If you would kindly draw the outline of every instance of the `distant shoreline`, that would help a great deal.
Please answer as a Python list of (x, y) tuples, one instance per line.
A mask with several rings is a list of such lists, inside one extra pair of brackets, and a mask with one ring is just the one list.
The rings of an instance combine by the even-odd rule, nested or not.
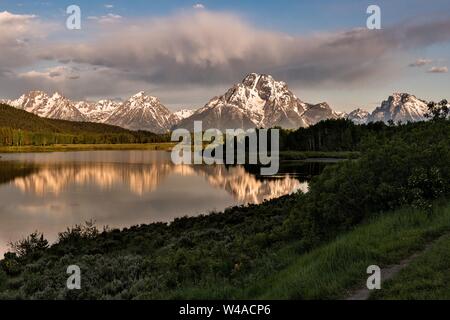
[(140, 150), (167, 151), (172, 149), (175, 144), (170, 142), (168, 143), (156, 143), (134, 144), (58, 144), (46, 146), (0, 146), (0, 153), (17, 153), (40, 152), (61, 152), (80, 151), (113, 150)]
[[(58, 144), (46, 146), (0, 146), (0, 153), (35, 153), (58, 152), (85, 151), (128, 150), (168, 151), (171, 151), (172, 149), (177, 143), (173, 142), (168, 142), (166, 143), (120, 144)], [(280, 151), (280, 161), (297, 161), (314, 162), (323, 161), (325, 162), (338, 160), (355, 159), (359, 157), (361, 153), (348, 151), (338, 152), (302, 151)]]

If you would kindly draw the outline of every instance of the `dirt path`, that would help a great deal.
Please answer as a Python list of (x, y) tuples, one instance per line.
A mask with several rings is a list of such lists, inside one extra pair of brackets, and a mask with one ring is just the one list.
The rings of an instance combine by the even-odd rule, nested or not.
[[(409, 257), (401, 261), (397, 264), (386, 267), (381, 269), (381, 274), (382, 284), (396, 276), (400, 271), (409, 266), (411, 262), (421, 255), (427, 251), (440, 239), (447, 235), (442, 235), (444, 236), (439, 237), (425, 246), (423, 250), (415, 253)], [(369, 290), (366, 286), (362, 288), (355, 291), (347, 298), (344, 300), (368, 300), (373, 290)]]

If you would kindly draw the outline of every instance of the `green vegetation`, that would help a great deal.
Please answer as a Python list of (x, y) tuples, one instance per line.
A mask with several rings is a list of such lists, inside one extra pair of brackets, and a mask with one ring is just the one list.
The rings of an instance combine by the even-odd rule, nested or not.
[[(327, 166), (321, 175), (313, 179), (308, 193), (288, 196), (258, 205), (231, 208), (219, 213), (196, 217), (176, 219), (172, 224), (157, 223), (118, 230), (99, 231), (90, 224), (78, 226), (61, 233), (58, 242), (48, 247), (38, 233), (12, 246), (13, 252), (7, 254), (0, 264), (0, 298), (67, 299), (145, 299), (204, 298), (208, 299), (243, 298), (329, 298), (342, 297), (355, 287), (360, 285), (367, 265), (376, 262), (382, 265), (395, 262), (422, 248), (428, 242), (449, 231), (450, 217), (447, 201), (450, 194), (450, 122), (442, 118), (434, 121), (396, 126), (377, 124), (366, 126), (356, 126), (345, 121), (326, 121), (308, 129), (285, 133), (283, 141), (292, 141), (293, 146), (284, 144), (284, 150), (305, 151), (360, 151), (359, 159)], [(83, 290), (67, 291), (65, 287), (67, 265), (78, 264), (83, 271)], [(312, 133), (310, 146), (316, 149), (295, 147), (297, 136)], [(432, 207), (440, 199), (445, 199), (445, 205)], [(343, 132), (340, 139), (335, 136), (339, 130)]]
[(5, 105), (0, 104), (0, 146), (47, 146), (57, 144), (114, 144), (147, 143), (166, 142), (170, 141), (169, 135), (158, 135), (150, 132), (142, 131), (131, 131), (118, 127), (104, 124), (84, 122), (75, 122), (42, 118), (28, 112)]
[(281, 130), (280, 141), (280, 146), (281, 150), (298, 151), (320, 151), (324, 152), (329, 151), (360, 151), (360, 146), (362, 141), (369, 136), (376, 134), (390, 135), (396, 132), (395, 127), (386, 125), (382, 123), (372, 123), (364, 126), (356, 125), (351, 121), (343, 119), (338, 120), (328, 120), (320, 122), (313, 126), (306, 128), (301, 128), (295, 131), (285, 130)]
[[(441, 235), (450, 232), (450, 205), (441, 205), (436, 207), (432, 215), (426, 216), (422, 210), (406, 208), (384, 214), (367, 222), (348, 233), (341, 235), (333, 242), (300, 256), (285, 269), (254, 287), (253, 291), (261, 294), (256, 297), (264, 299), (344, 299), (351, 294), (352, 289), (364, 287), (368, 276), (365, 272), (368, 266), (374, 264), (382, 267), (397, 263), (403, 259), (424, 248), (429, 243)], [(445, 254), (447, 265), (441, 264), (441, 270), (448, 273), (449, 267), (450, 250)], [(414, 278), (407, 275), (397, 282), (402, 286)], [(447, 283), (440, 283), (441, 279), (434, 275), (435, 283), (446, 288), (449, 294)], [(420, 291), (420, 286), (415, 282), (415, 286), (405, 285), (414, 291)], [(383, 285), (383, 293), (390, 290), (391, 286)], [(416, 281), (420, 283), (422, 278), (419, 274)], [(425, 271), (431, 273), (429, 266)], [(401, 298), (397, 294), (392, 296)]]
[(396, 299), (439, 300), (443, 299), (450, 300), (450, 235), (446, 235), (415, 260), (407, 267), (399, 273), (399, 275), (392, 280), (386, 283), (381, 291), (375, 293), (371, 298), (374, 299)]

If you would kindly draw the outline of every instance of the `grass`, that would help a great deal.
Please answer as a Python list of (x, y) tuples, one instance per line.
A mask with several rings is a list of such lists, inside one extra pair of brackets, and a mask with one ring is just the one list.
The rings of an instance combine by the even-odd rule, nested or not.
[[(450, 204), (441, 204), (436, 206), (432, 215), (427, 215), (422, 210), (404, 209), (386, 213), (359, 226), (328, 244), (304, 254), (297, 253), (296, 243), (287, 246), (259, 261), (259, 274), (269, 273), (266, 277), (257, 277), (253, 281), (247, 280), (245, 284), (253, 284), (237, 287), (229, 283), (218, 283), (214, 286), (184, 288), (169, 299), (247, 299), (284, 300), (301, 299), (306, 300), (345, 299), (358, 289), (364, 286), (369, 275), (366, 273), (367, 267), (374, 264), (383, 267), (398, 263), (402, 260), (422, 250), (431, 242), (450, 232)], [(424, 298), (436, 299), (450, 298), (450, 290), (448, 284), (450, 280), (450, 236), (437, 242), (446, 242), (423, 256), (423, 265), (407, 273), (396, 283), (384, 286), (387, 295), (375, 296), (383, 299)], [(286, 266), (277, 272), (273, 264), (274, 259), (279, 265)], [(404, 292), (397, 292), (403, 287)], [(272, 270), (272, 273), (263, 270)], [(437, 274), (432, 272), (438, 270)], [(427, 287), (421, 285), (425, 283)]]
[(440, 239), (428, 250), (420, 256), (394, 278), (383, 286), (382, 290), (373, 294), (372, 299), (400, 299), (405, 300), (409, 299), (420, 300), (431, 300), (450, 299), (450, 235), (446, 235)]
[(280, 160), (304, 160), (309, 159), (326, 158), (349, 159), (355, 159), (360, 156), (360, 152), (346, 151), (332, 151), (328, 152), (312, 151), (280, 151)]
[[(367, 267), (374, 264), (381, 267), (396, 263), (422, 249), (431, 241), (450, 231), (450, 204), (436, 207), (433, 214), (429, 216), (420, 210), (404, 209), (385, 214), (363, 225), (357, 227), (352, 231), (339, 237), (333, 242), (298, 257), (288, 267), (255, 285), (247, 291), (246, 296), (250, 298), (269, 299), (341, 299), (347, 297), (356, 289), (364, 286), (368, 276), (366, 272)], [(440, 273), (428, 276), (433, 279), (436, 286), (436, 291), (428, 296), (440, 295), (439, 287)], [(405, 274), (404, 279), (400, 281), (400, 286), (406, 281), (419, 281), (410, 278), (410, 274)], [(449, 242), (447, 243), (447, 265), (450, 258)], [(415, 272), (426, 272), (425, 266)], [(445, 271), (445, 261), (439, 265)], [(419, 284), (416, 289), (420, 291), (416, 295), (421, 296)], [(435, 261), (438, 267), (438, 252)]]
[(46, 146), (21, 146), (13, 147), (9, 146), (5, 147), (0, 147), (0, 153), (17, 153), (40, 152), (56, 152), (79, 151), (107, 150), (171, 150), (175, 143), (149, 143), (147, 144), (58, 144)]

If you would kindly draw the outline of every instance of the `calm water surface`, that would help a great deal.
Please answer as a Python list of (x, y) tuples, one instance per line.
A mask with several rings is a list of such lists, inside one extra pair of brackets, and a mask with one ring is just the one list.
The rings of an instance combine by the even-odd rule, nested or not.
[(98, 226), (108, 226), (112, 228), (120, 228), (145, 223), (160, 221), (166, 222), (180, 216), (201, 214), (239, 204), (258, 203), (300, 190), (307, 191), (307, 181), (311, 176), (319, 173), (323, 168), (322, 164), (287, 163), (281, 167), (280, 173), (276, 177), (264, 178), (256, 176), (260, 169), (254, 168), (215, 166), (174, 166), (170, 159), (170, 153), (162, 151), (87, 151), (85, 152), (6, 154), (0, 154), (0, 258), (7, 249), (9, 241), (16, 241), (36, 231), (41, 231), (50, 242), (56, 240), (58, 233), (71, 226), (94, 220)]

